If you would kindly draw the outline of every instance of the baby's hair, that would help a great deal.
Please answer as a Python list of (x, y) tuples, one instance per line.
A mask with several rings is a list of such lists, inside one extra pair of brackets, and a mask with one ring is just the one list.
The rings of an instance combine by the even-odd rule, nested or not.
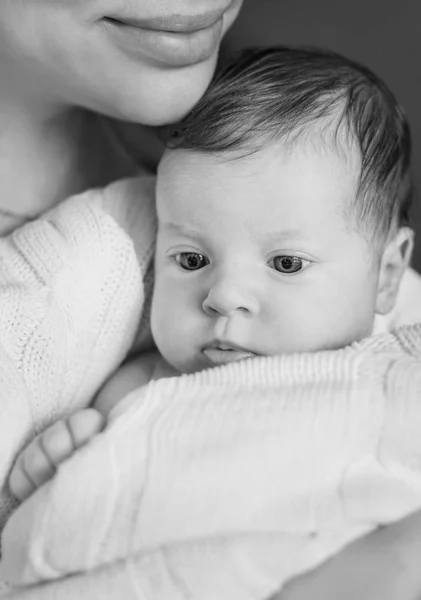
[(412, 179), (410, 171), (411, 141), (409, 126), (404, 113), (389, 88), (368, 68), (330, 51), (311, 48), (274, 47), (244, 50), (216, 76), (203, 97), (173, 133), (168, 143), (169, 148), (188, 149), (217, 154), (231, 151), (236, 156), (246, 156), (280, 140), (293, 143), (305, 137), (313, 141), (315, 137), (332, 143), (337, 150), (344, 147), (344, 133), (347, 150), (354, 143), (360, 151), (361, 165), (356, 202), (352, 207), (360, 224), (367, 227), (368, 231), (386, 237), (393, 228), (406, 223), (413, 193)]

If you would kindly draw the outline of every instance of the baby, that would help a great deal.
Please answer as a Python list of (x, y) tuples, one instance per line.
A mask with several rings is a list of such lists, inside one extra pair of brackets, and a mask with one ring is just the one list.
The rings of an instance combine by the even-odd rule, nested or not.
[(57, 466), (102, 429), (110, 409), (132, 390), (156, 378), (180, 375), (255, 357), (341, 348), (372, 334), (375, 316), (387, 314), (394, 306), (402, 276), (410, 261), (414, 234), (406, 225), (412, 190), (410, 171), (410, 132), (404, 115), (388, 88), (370, 70), (328, 51), (279, 48), (246, 51), (216, 78), (205, 96), (172, 135), (159, 168), (156, 195), (158, 222), (151, 324), (157, 352), (140, 356), (125, 365), (103, 386), (92, 407), (55, 424), (34, 440), (18, 458), (10, 476), (10, 489), (22, 501), (53, 475)]

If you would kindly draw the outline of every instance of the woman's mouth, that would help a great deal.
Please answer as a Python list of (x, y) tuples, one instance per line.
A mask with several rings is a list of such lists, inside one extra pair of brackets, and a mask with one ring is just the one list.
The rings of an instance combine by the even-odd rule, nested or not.
[(107, 33), (121, 50), (135, 57), (147, 57), (155, 63), (167, 66), (180, 67), (192, 65), (207, 60), (217, 51), (223, 32), (223, 23), (224, 11), (212, 11), (205, 14), (194, 16), (171, 15), (171, 16), (146, 20), (139, 20), (127, 17), (104, 17), (101, 22)]
[(164, 16), (159, 16), (146, 19), (141, 19), (134, 17), (108, 18), (112, 20), (141, 29), (160, 31), (164, 31), (176, 33), (191, 33), (210, 28), (221, 20), (227, 9), (214, 9), (207, 12), (195, 15), (189, 15), (175, 14)]

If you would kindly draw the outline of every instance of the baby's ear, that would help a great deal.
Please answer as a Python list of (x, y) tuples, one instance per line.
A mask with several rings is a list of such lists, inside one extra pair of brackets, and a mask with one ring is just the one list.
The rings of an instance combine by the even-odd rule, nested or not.
[(403, 274), (410, 264), (413, 249), (414, 231), (408, 227), (401, 227), (391, 240), (387, 244), (383, 252), (380, 265), (379, 279), (377, 295), (376, 309), (376, 313), (381, 314), (387, 314), (394, 308)]

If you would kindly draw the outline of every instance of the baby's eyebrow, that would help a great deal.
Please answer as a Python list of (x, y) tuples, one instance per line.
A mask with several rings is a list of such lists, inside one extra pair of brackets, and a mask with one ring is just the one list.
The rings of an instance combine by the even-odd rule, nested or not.
[(173, 232), (191, 237), (202, 237), (202, 232), (195, 228), (184, 224), (180, 224), (172, 222), (164, 222), (160, 224), (165, 228), (170, 230)]
[(280, 231), (265, 232), (263, 241), (270, 242), (274, 242), (278, 240), (287, 240), (300, 238), (304, 238), (304, 233), (302, 229), (296, 228), (290, 228), (292, 229), (278, 230)]
[[(276, 244), (278, 241), (283, 243), (290, 241), (308, 240), (309, 236), (300, 228), (291, 228), (275, 231), (253, 232), (253, 237), (256, 236), (255, 240), (263, 245), (270, 244)], [(160, 224), (168, 231), (194, 239), (198, 239), (202, 240), (207, 237), (206, 233), (193, 226), (182, 223), (177, 223), (166, 221)]]

